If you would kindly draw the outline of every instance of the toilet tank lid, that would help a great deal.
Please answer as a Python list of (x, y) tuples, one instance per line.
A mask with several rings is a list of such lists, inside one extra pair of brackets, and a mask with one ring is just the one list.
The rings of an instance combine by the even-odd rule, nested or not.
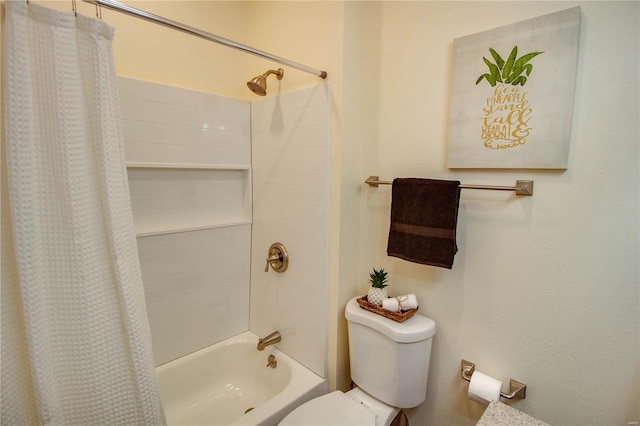
[(434, 321), (426, 317), (416, 314), (407, 320), (401, 323), (397, 322), (361, 308), (357, 302), (357, 296), (348, 302), (345, 311), (345, 315), (347, 320), (372, 328), (383, 334), (394, 341), (401, 343), (409, 343), (416, 342), (428, 339), (434, 336), (436, 329), (436, 325)]

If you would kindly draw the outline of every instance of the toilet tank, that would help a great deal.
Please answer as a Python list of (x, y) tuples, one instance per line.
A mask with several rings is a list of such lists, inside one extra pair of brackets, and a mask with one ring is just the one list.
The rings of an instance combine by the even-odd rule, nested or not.
[(397, 322), (361, 308), (357, 302), (357, 298), (353, 298), (347, 303), (345, 314), (348, 324), (349, 355), (352, 379), (362, 390), (389, 405), (401, 408), (409, 408), (417, 406), (425, 401), (432, 341), (437, 326), (433, 320), (417, 314), (402, 323)]

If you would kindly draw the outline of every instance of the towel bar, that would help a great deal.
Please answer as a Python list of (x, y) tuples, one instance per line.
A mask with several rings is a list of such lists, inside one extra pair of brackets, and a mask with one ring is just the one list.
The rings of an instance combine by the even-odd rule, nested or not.
[[(509, 393), (500, 392), (500, 396), (507, 399), (522, 399), (526, 398), (526, 386), (525, 384), (512, 379), (510, 379), (510, 384)], [(463, 359), (461, 362), (461, 377), (465, 380), (469, 382), (471, 381), (471, 377), (475, 369), (475, 364), (471, 362), (467, 361)]]
[[(533, 194), (533, 188), (534, 180), (517, 180), (515, 186), (504, 186), (482, 185), (464, 184), (460, 184), (460, 188), (467, 189), (495, 190), (510, 191), (515, 191), (515, 195), (532, 196)], [(379, 180), (379, 176), (369, 176), (365, 181), (365, 183), (372, 187), (377, 187), (380, 185), (391, 185), (393, 181), (383, 181)]]

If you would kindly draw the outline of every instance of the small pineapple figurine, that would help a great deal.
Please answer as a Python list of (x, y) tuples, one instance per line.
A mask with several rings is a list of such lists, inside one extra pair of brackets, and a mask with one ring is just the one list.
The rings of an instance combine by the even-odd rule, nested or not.
[(368, 302), (377, 306), (379, 306), (382, 304), (382, 300), (388, 298), (387, 284), (386, 283), (388, 279), (387, 277), (388, 273), (384, 271), (384, 269), (377, 270), (374, 268), (372, 273), (370, 273), (370, 280), (371, 286), (368, 291), (367, 298)]

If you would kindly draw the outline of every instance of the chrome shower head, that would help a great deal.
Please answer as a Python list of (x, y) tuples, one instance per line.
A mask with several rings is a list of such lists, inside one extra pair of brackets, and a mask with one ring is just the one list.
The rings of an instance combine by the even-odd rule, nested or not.
[(277, 70), (270, 70), (261, 75), (257, 76), (247, 83), (248, 88), (257, 95), (262, 96), (266, 96), (267, 83), (266, 81), (268, 76), (271, 74), (276, 74), (278, 80), (282, 80), (285, 71), (281, 68)]

